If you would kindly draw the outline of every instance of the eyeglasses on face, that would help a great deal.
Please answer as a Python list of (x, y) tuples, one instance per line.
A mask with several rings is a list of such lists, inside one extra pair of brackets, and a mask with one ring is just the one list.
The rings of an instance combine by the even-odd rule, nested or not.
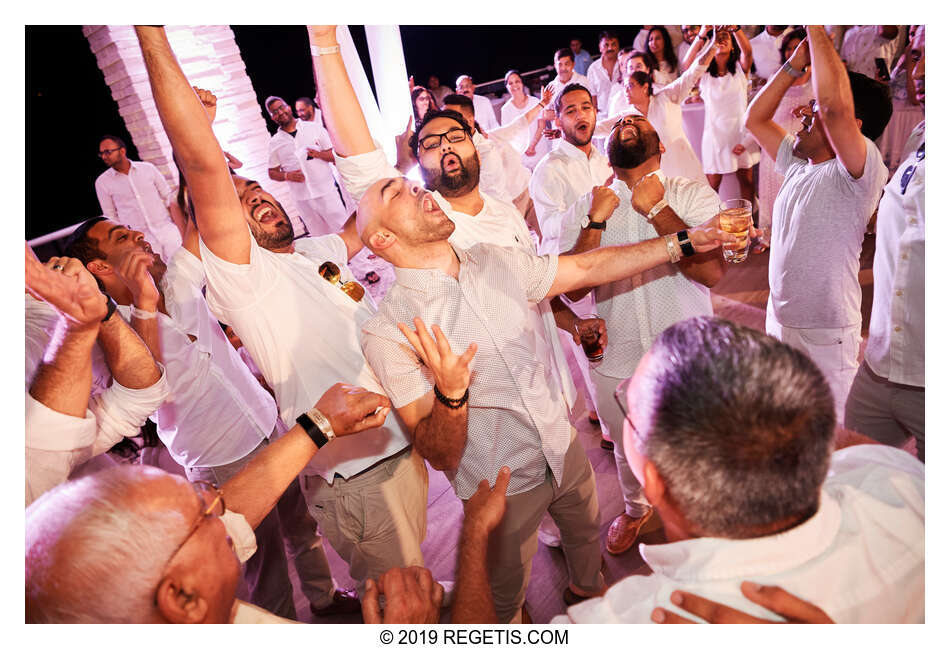
[(97, 154), (100, 157), (119, 151), (122, 147), (116, 147), (118, 148), (100, 150)]
[(431, 134), (426, 136), (420, 140), (421, 149), (428, 150), (436, 149), (441, 145), (441, 141), (443, 137), (450, 143), (460, 143), (466, 139), (467, 134), (463, 128), (459, 127), (454, 127), (443, 133)]
[(221, 517), (226, 510), (223, 494), (214, 483), (201, 480), (190, 483), (203, 505), (195, 519), (192, 523), (187, 534), (168, 559), (163, 570), (163, 574), (176, 556), (200, 527), (205, 520), (211, 517)]
[(334, 262), (326, 261), (318, 269), (319, 275), (332, 284), (337, 286), (346, 294), (356, 302), (360, 302), (365, 293), (364, 287), (356, 281), (342, 281), (340, 268)]

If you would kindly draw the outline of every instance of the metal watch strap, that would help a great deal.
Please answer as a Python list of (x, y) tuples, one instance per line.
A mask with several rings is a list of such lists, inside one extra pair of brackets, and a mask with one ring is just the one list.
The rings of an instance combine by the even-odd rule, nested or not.
[(307, 412), (300, 415), (296, 420), (319, 449), (336, 436), (329, 421), (323, 413), (316, 408), (313, 408)]
[(687, 230), (681, 230), (676, 234), (683, 257), (688, 257), (694, 255), (696, 251), (695, 250), (690, 242)]
[(651, 223), (658, 213), (668, 206), (668, 202), (662, 197), (653, 207), (650, 211), (645, 217)]
[(782, 71), (794, 78), (800, 78), (805, 74), (805, 70), (797, 70), (791, 66), (789, 62), (785, 61), (781, 68)]

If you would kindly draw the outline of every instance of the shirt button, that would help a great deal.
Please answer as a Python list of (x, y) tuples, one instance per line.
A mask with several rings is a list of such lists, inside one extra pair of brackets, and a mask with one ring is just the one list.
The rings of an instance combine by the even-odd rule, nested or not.
[(901, 258), (903, 260), (907, 260), (908, 258), (908, 257), (907, 253), (902, 253)]
[(902, 327), (898, 325), (899, 326), (895, 326), (894, 329), (895, 332), (900, 332), (902, 329)]
[(895, 293), (896, 296), (901, 296), (903, 295), (903, 291), (901, 290), (897, 290)]

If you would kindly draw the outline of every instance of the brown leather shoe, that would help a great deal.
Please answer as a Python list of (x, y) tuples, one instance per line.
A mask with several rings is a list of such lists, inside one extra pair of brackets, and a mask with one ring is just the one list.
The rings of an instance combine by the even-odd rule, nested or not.
[(346, 614), (357, 613), (361, 611), (360, 600), (355, 590), (336, 590), (333, 595), (333, 600), (331, 604), (317, 610), (311, 603), (310, 608), (312, 613), (317, 616), (341, 615)]
[(652, 506), (644, 515), (638, 518), (632, 518), (624, 512), (615, 518), (608, 530), (606, 548), (610, 554), (617, 555), (629, 550), (635, 542), (640, 530), (653, 513)]

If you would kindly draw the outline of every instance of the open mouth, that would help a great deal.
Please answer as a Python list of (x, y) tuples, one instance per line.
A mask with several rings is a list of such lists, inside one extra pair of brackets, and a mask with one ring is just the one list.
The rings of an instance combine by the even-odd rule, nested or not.
[(447, 153), (442, 157), (441, 164), (443, 171), (448, 172), (456, 171), (461, 169), (461, 159), (456, 153)]
[(267, 224), (282, 220), (282, 217), (274, 207), (267, 203), (262, 203), (256, 207), (252, 213), (252, 217), (259, 223), (263, 224)]

